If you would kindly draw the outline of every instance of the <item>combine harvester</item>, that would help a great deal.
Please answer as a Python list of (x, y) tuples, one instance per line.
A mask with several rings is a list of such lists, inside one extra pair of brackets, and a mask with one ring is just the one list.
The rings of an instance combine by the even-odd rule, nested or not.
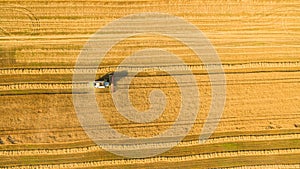
[(114, 92), (114, 76), (113, 78), (114, 72), (111, 72), (106, 74), (105, 75), (98, 79), (92, 82), (93, 87), (98, 89), (105, 88), (111, 88), (111, 91)]

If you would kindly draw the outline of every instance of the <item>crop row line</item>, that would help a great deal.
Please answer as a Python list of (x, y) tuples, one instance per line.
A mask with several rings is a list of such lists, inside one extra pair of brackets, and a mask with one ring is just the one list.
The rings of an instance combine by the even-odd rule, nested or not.
[(293, 148), (289, 148), (287, 149), (283, 149), (261, 150), (244, 150), (229, 152), (217, 152), (201, 154), (193, 155), (181, 156), (159, 157), (155, 157), (139, 159), (130, 159), (108, 160), (99, 161), (79, 162), (68, 163), (56, 164), (50, 164), (30, 165), (26, 165), (14, 167), (1, 167), (6, 169), (11, 168), (21, 168), (25, 169), (34, 168), (64, 168), (85, 167), (108, 166), (124, 165), (133, 164), (144, 164), (148, 163), (167, 162), (180, 162), (198, 160), (212, 159), (216, 158), (237, 157), (246, 156), (244, 157), (255, 156), (259, 156), (282, 155), (282, 154), (289, 155), (298, 154), (300, 153), (300, 149)]
[[(63, 154), (82, 153), (93, 152), (102, 150), (100, 147), (95, 145), (96, 146), (91, 146), (71, 148), (49, 149), (24, 150), (0, 150), (0, 156), (15, 156), (38, 155), (54, 155)], [(275, 135), (249, 136), (235, 136), (231, 137), (211, 138), (209, 139), (203, 144), (208, 145), (220, 143), (241, 142), (250, 141), (248, 142), (259, 141), (269, 141), (267, 140), (273, 141), (277, 140), (296, 139), (300, 139), (300, 134), (289, 134), (283, 135), (277, 134), (279, 135)], [(139, 144), (129, 145), (117, 144), (113, 145), (107, 144), (102, 146), (108, 149), (112, 149), (117, 151), (140, 150), (153, 149), (164, 148), (168, 147), (176, 142), (162, 142), (160, 143)], [(177, 147), (181, 147), (194, 146), (199, 145), (199, 140), (193, 140), (191, 141), (183, 141), (177, 144)]]
[(117, 68), (130, 71), (153, 71), (153, 69), (163, 69), (169, 71), (191, 70), (195, 70), (218, 69), (221, 65), (225, 69), (239, 69), (244, 68), (242, 69), (253, 68), (271, 68), (280, 67), (278, 68), (286, 67), (290, 68), (293, 67), (300, 68), (300, 61), (292, 61), (288, 62), (258, 62), (244, 63), (224, 64), (220, 65), (220, 64), (185, 65), (151, 65), (131, 66), (127, 65), (117, 66), (117, 65), (98, 67), (100, 68), (92, 68), (88, 66), (84, 67), (84, 66), (76, 69), (72, 68), (0, 68), (0, 75), (8, 75), (31, 74), (62, 74), (85, 73), (95, 73), (95, 69), (97, 73), (103, 73), (114, 70)]

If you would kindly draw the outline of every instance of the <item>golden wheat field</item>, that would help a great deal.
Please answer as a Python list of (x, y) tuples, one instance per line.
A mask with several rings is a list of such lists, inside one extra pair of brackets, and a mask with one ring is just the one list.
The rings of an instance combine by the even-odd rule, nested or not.
[[(34, 0), (0, 0), (0, 168), (174, 168), (295, 168), (300, 168), (300, 0), (132, 0), (54, 0), (50, 1)], [(72, 79), (77, 58), (90, 37), (101, 28), (113, 21), (128, 15), (146, 12), (156, 12), (165, 13), (181, 18), (194, 25), (210, 40), (221, 60), (226, 79), (226, 100), (224, 110), (218, 126), (211, 137), (203, 144), (198, 144), (198, 139), (211, 107), (212, 99), (212, 86), (204, 64), (189, 47), (174, 39), (156, 34), (140, 34), (121, 41), (111, 48), (97, 69), (97, 78), (113, 70), (127, 57), (136, 51), (151, 48), (162, 48), (180, 57), (195, 76), (200, 95), (201, 104), (195, 121), (187, 136), (173, 148), (156, 156), (141, 158), (129, 158), (116, 155), (100, 147), (92, 141), (83, 129), (74, 109), (72, 93)], [(109, 89), (94, 89), (98, 108), (113, 129), (130, 137), (145, 138), (156, 136), (170, 128), (176, 120), (181, 107), (181, 93), (175, 79), (162, 71), (154, 69), (144, 69), (130, 83), (129, 96), (133, 106), (140, 111), (145, 111), (151, 107), (148, 97), (153, 89), (161, 89), (168, 100), (163, 113), (158, 119), (148, 123), (138, 123), (130, 121), (121, 115), (116, 108)], [(169, 142), (149, 144), (151, 150), (160, 149)], [(180, 67), (171, 64), (169, 68), (179, 73), (183, 71)], [(118, 151), (127, 151), (125, 147), (120, 146)]]

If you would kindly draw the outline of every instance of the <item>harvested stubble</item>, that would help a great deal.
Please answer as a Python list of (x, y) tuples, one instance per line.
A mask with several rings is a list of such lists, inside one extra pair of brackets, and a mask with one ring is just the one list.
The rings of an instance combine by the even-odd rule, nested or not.
[[(299, 136), (300, 106), (300, 52), (299, 43), (300, 13), (298, 0), (274, 0), (270, 1), (246, 0), (222, 0), (212, 1), (208, 0), (194, 1), (183, 0), (165, 1), (148, 0), (142, 1), (64, 1), (20, 1), (13, 0), (0, 2), (0, 116), (0, 136), (2, 140), (0, 147), (0, 167), (7, 168), (97, 168), (101, 167), (110, 168), (170, 168), (174, 167), (197, 168), (299, 168), (300, 150)], [(148, 34), (131, 37), (115, 45), (107, 54), (97, 72), (98, 77), (114, 69), (123, 59), (137, 50), (156, 47), (165, 49), (179, 56), (185, 61), (195, 74), (201, 96), (201, 108), (194, 126), (187, 137), (173, 149), (159, 156), (142, 159), (128, 159), (117, 156), (103, 150), (91, 142), (80, 126), (73, 106), (71, 93), (73, 68), (81, 49), (90, 36), (100, 28), (113, 20), (131, 14), (141, 12), (162, 12), (182, 17), (198, 27), (211, 41), (219, 55), (225, 70), (227, 82), (226, 106), (220, 123), (215, 134), (204, 145), (198, 145), (197, 140), (211, 104), (211, 87), (205, 67), (215, 64), (203, 65), (185, 45), (169, 37)], [(156, 72), (146, 72), (149, 76), (140, 76), (135, 78), (131, 86), (131, 99), (138, 110), (145, 110), (150, 107), (147, 97), (151, 90), (159, 87), (164, 91), (169, 101), (163, 116), (155, 121), (144, 125), (131, 122), (118, 114), (114, 106), (109, 90), (100, 91), (96, 94), (99, 107), (114, 129), (128, 135), (138, 137), (148, 137), (156, 135), (170, 127), (176, 118), (180, 107), (180, 93), (174, 79)], [(181, 72), (181, 68), (171, 65), (169, 70)], [(164, 143), (156, 145), (145, 145), (151, 148), (162, 148)], [(149, 84), (154, 81), (164, 82), (159, 86)], [(9, 137), (17, 140), (16, 144), (8, 140)], [(114, 147), (123, 151), (122, 145)]]

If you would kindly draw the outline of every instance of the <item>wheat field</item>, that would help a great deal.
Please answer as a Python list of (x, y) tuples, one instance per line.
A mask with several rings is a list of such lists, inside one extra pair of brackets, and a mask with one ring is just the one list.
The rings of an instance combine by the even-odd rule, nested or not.
[[(300, 0), (183, 0), (109, 0), (55, 0), (51, 1), (33, 0), (0, 0), (0, 153), (0, 168), (152, 168), (296, 168), (300, 168)], [(116, 44), (106, 55), (96, 71), (98, 77), (115, 70), (120, 63), (133, 52), (148, 48), (163, 48), (177, 55), (184, 61), (194, 74), (200, 94), (201, 104), (197, 118), (187, 136), (176, 146), (160, 155), (144, 158), (127, 158), (113, 154), (96, 145), (83, 130), (75, 112), (72, 95), (72, 79), (77, 58), (85, 44), (96, 31), (113, 21), (128, 15), (144, 12), (161, 12), (180, 17), (194, 25), (203, 32), (210, 41), (219, 55), (226, 77), (226, 103), (219, 125), (211, 137), (203, 145), (197, 142), (212, 102), (211, 85), (206, 67), (187, 46), (171, 38), (153, 34), (148, 34), (133, 36)], [(155, 121), (143, 124), (133, 122), (120, 115), (116, 109), (109, 89), (95, 90), (98, 107), (113, 129), (131, 137), (152, 137), (168, 129), (176, 120), (180, 107), (180, 91), (176, 82), (171, 76), (163, 76), (164, 72), (147, 69), (136, 76), (130, 85), (130, 98), (136, 110), (145, 111), (151, 106), (148, 97), (151, 91), (158, 88), (164, 92), (168, 101), (163, 114)], [(153, 149), (161, 149), (166, 143), (156, 143), (150, 146)], [(182, 68), (170, 65), (170, 69), (180, 72)], [(115, 147), (120, 151), (128, 151), (123, 147)]]

